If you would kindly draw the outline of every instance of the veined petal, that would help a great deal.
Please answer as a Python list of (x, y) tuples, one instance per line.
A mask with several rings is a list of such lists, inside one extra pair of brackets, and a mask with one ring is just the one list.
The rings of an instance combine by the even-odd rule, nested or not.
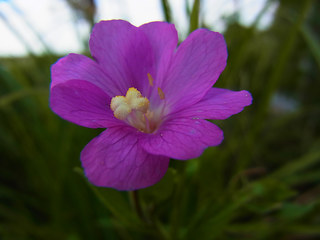
[(59, 59), (56, 63), (52, 65), (51, 70), (51, 77), (52, 81), (51, 84), (51, 88), (58, 84), (63, 83), (67, 81), (76, 79), (79, 80), (84, 80), (89, 82), (95, 85), (100, 88), (110, 96), (114, 96), (117, 91), (113, 87), (110, 77), (107, 76), (95, 61), (83, 55), (77, 54), (71, 54)]
[[(143, 92), (144, 86), (148, 84), (148, 73), (154, 76), (155, 70), (153, 51), (148, 39), (143, 31), (127, 22), (122, 20), (113, 20), (109, 21), (101, 21), (94, 26), (89, 43), (91, 54), (108, 75), (112, 77), (112, 86), (119, 91), (114, 95), (125, 95), (126, 91), (131, 87), (134, 87)], [(142, 92), (144, 96), (146, 94)]]
[(211, 88), (202, 100), (195, 104), (185, 109), (179, 113), (179, 116), (184, 117), (195, 117), (205, 119), (209, 119), (222, 120), (227, 118), (242, 111), (245, 107), (251, 105), (252, 101), (252, 97), (250, 93), (244, 90), (240, 91), (233, 91), (225, 89), (215, 88)]
[(204, 29), (198, 29), (190, 34), (186, 40), (181, 43), (174, 57), (167, 77), (163, 84), (162, 89), (166, 97), (166, 101), (171, 107), (171, 111), (174, 112), (180, 110), (197, 102), (202, 99), (216, 81), (226, 65), (227, 55), (226, 43), (223, 37), (220, 33), (214, 32)]
[(198, 119), (178, 118), (177, 118), (166, 121), (155, 134), (144, 135), (140, 141), (142, 147), (151, 154), (161, 154), (173, 158), (183, 160), (199, 157), (206, 147), (219, 145), (223, 139), (223, 131), (215, 125), (205, 120)]
[(81, 153), (81, 159), (85, 172), (85, 174), (91, 183), (98, 186), (109, 187), (121, 190), (133, 190), (150, 186), (159, 181), (164, 175), (168, 167), (169, 161), (168, 157), (152, 155), (143, 150), (138, 143), (138, 135), (130, 129), (124, 128), (109, 128), (95, 138), (85, 147)]
[[(174, 53), (178, 43), (178, 35), (174, 25), (169, 23), (163, 22), (150, 22), (139, 27), (145, 34), (149, 41), (154, 55), (154, 63), (156, 67), (156, 72), (154, 76), (152, 76), (154, 80), (154, 88), (161, 87), (163, 81), (166, 76), (168, 70), (171, 63), (172, 57)], [(148, 84), (145, 85), (148, 87)]]
[(92, 128), (104, 128), (117, 125), (123, 125), (125, 124), (114, 117), (109, 105), (110, 103), (110, 97), (105, 92), (95, 85), (89, 82), (81, 80), (70, 80), (55, 85), (51, 88), (50, 97), (50, 106), (53, 111), (61, 117), (69, 121), (82, 126)]

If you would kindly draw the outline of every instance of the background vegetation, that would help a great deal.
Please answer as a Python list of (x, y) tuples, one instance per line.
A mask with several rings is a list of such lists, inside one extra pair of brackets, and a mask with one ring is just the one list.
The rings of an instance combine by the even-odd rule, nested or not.
[[(224, 35), (228, 45), (229, 57), (227, 66), (216, 86), (235, 90), (246, 89), (252, 93), (254, 101), (245, 111), (224, 121), (215, 121), (224, 131), (225, 139), (221, 146), (207, 149), (200, 158), (185, 162), (171, 161), (169, 171), (161, 182), (154, 186), (135, 193), (119, 192), (112, 189), (97, 188), (87, 183), (80, 168), (79, 153), (86, 144), (102, 130), (84, 129), (61, 119), (48, 108), (48, 92), (50, 80), (50, 66), (60, 57), (52, 53), (45, 53), (41, 56), (31, 55), (21, 58), (0, 58), (0, 154), (1, 158), (0, 179), (0, 238), (5, 240), (14, 239), (65, 239), (69, 240), (92, 239), (287, 239), (320, 239), (320, 67), (320, 19), (319, 15), (320, 1), (281, 0), (272, 26), (264, 30), (258, 30), (257, 25), (269, 5), (277, 0), (269, 0), (251, 27), (240, 26), (236, 15), (224, 19), (227, 27)], [(196, 0), (187, 11), (190, 17), (190, 32), (198, 27), (215, 28), (199, 20), (200, 0)], [(93, 25), (94, 1), (88, 9), (74, 4), (80, 1), (68, 1)], [(166, 0), (162, 0), (164, 14), (169, 22), (174, 14)]]

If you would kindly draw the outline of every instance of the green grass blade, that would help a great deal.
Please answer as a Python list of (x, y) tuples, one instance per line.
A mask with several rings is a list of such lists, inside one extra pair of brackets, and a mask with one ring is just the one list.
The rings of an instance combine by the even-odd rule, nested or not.
[(190, 17), (190, 21), (189, 26), (190, 26), (189, 31), (190, 33), (195, 30), (199, 27), (199, 21), (200, 5), (200, 0), (195, 0), (193, 6)]

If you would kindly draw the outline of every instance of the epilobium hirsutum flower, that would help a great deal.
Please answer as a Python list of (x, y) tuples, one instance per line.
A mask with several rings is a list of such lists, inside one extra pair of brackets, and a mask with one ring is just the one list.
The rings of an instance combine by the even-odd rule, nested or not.
[(142, 188), (155, 184), (164, 176), (169, 164), (169, 158), (184, 160), (199, 157), (206, 147), (219, 145), (223, 138), (223, 133), (216, 125), (204, 119), (224, 119), (243, 110), (244, 107), (250, 105), (252, 100), (250, 93), (246, 91), (232, 91), (212, 87), (226, 66), (227, 54), (226, 44), (221, 34), (204, 29), (197, 29), (177, 48), (178, 38), (174, 25), (163, 22), (153, 22), (137, 27), (123, 20), (103, 21), (95, 25), (89, 43), (93, 59), (77, 54), (71, 54), (59, 60), (52, 67), (52, 78), (50, 100), (50, 105), (53, 111), (64, 119), (85, 127), (94, 128), (107, 128), (84, 148), (80, 157), (87, 177), (93, 185), (115, 188), (121, 190), (130, 190)]

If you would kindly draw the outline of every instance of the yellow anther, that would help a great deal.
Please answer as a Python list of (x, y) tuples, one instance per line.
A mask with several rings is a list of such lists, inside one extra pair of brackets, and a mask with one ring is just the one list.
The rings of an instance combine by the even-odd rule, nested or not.
[(152, 88), (153, 85), (153, 81), (154, 81), (150, 73), (147, 74), (149, 82), (149, 83)]
[(158, 88), (157, 91), (158, 89), (158, 94), (161, 100), (165, 99), (165, 95), (161, 88), (159, 86)]

